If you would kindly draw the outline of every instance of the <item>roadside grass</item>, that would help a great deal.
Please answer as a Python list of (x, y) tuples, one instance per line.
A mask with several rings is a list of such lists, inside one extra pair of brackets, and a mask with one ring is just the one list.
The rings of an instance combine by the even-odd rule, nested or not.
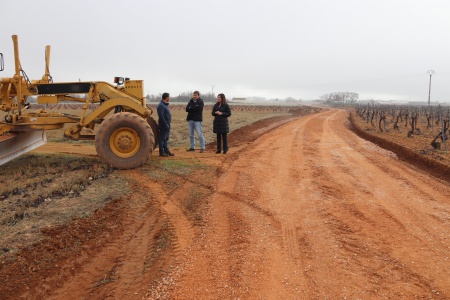
[(174, 174), (181, 176), (188, 175), (192, 173), (195, 170), (203, 168), (205, 166), (196, 161), (176, 160), (172, 159), (170, 160), (160, 160), (159, 163), (162, 169), (163, 169), (169, 173)]
[(150, 159), (147, 163), (140, 167), (140, 170), (144, 172), (149, 178), (158, 179), (165, 178), (169, 175), (175, 175), (184, 177), (193, 173), (198, 170), (202, 170), (209, 167), (208, 165), (203, 163), (197, 158), (172, 158), (170, 159)]

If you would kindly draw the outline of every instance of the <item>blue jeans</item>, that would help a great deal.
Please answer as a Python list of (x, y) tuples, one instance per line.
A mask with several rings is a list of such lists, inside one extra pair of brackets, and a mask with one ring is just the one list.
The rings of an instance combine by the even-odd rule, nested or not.
[(170, 130), (160, 130), (159, 137), (159, 154), (161, 155), (165, 153), (169, 153), (170, 152), (168, 146), (168, 141), (170, 133)]
[(191, 149), (195, 149), (195, 140), (194, 131), (197, 132), (198, 137), (200, 144), (200, 149), (204, 150), (205, 148), (205, 141), (204, 136), (202, 130), (202, 122), (198, 121), (189, 120), (188, 123), (189, 132), (190, 140), (190, 147)]

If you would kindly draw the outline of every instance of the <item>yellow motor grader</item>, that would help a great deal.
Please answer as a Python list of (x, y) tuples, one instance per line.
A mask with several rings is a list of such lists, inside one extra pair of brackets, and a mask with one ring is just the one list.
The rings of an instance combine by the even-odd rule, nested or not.
[[(0, 110), (5, 112), (0, 121), (0, 165), (5, 163), (21, 155), (46, 143), (46, 130), (62, 129), (67, 122), (73, 124), (64, 131), (64, 137), (74, 140), (95, 140), (95, 146), (99, 157), (107, 163), (118, 169), (129, 169), (139, 167), (148, 160), (157, 143), (158, 131), (157, 123), (151, 116), (152, 110), (147, 107), (143, 92), (143, 80), (131, 80), (127, 78), (115, 77), (114, 84), (103, 82), (74, 82), (54, 83), (49, 71), (50, 53), (50, 46), (45, 47), (45, 73), (40, 80), (29, 80), (20, 63), (18, 41), (18, 37), (13, 35), (15, 66), (15, 73), (13, 77), (0, 78)], [(37, 104), (55, 104), (61, 101), (74, 101), (84, 103), (81, 115), (74, 115), (56, 112), (52, 112), (42, 109), (31, 111), (27, 98), (32, 96), (37, 97)], [(0, 71), (4, 70), (4, 55), (0, 53)], [(99, 125), (94, 134), (94, 128)]]

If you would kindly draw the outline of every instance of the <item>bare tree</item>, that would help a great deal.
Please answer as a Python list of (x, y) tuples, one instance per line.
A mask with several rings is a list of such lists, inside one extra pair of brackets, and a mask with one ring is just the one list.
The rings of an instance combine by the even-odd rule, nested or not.
[(321, 96), (320, 95), (320, 99), (325, 101), (328, 102), (350, 103), (354, 103), (359, 97), (360, 96), (356, 93), (352, 92), (335, 92), (333, 93), (325, 94)]

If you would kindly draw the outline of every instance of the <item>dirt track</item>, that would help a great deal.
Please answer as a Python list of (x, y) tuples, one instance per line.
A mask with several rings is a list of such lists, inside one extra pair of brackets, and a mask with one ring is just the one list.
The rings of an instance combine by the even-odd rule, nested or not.
[(306, 299), (435, 298), (450, 298), (450, 189), (448, 184), (437, 180), (397, 160), (392, 154), (358, 138), (344, 126), (347, 114), (342, 111), (330, 111), (317, 115), (308, 116), (283, 126), (260, 138), (239, 157), (219, 180), (219, 187), (212, 197), (209, 220), (202, 235), (188, 255), (184, 273), (179, 280), (174, 298), (197, 299), (201, 298), (222, 299), (246, 298), (251, 299)]
[[(179, 187), (169, 193), (165, 191), (163, 183), (149, 180), (138, 170), (123, 172), (136, 181), (137, 192), (130, 198), (115, 237), (88, 258), (80, 254), (76, 271), (62, 273), (56, 289), (47, 287), (45, 281), (34, 291), (53, 299), (258, 299), (450, 299), (450, 188), (448, 184), (398, 160), (394, 154), (359, 138), (347, 128), (347, 112), (339, 110), (331, 110), (303, 117), (280, 126), (251, 143), (232, 148), (228, 156), (211, 154), (204, 156), (205, 161), (220, 165), (216, 184), (203, 185), (192, 178), (184, 178)], [(198, 186), (211, 192), (202, 224), (197, 226), (185, 213), (180, 205), (189, 190)], [(164, 256), (153, 258), (148, 256), (155, 243), (153, 235), (158, 222), (165, 222), (172, 234), (173, 251)], [(103, 283), (97, 280), (106, 270), (111, 271)], [(152, 258), (159, 260), (158, 269), (151, 271)], [(55, 274), (47, 279), (53, 287)], [(145, 202), (141, 196), (152, 193)], [(183, 157), (199, 154), (179, 153)], [(32, 299), (31, 292), (23, 295)]]

